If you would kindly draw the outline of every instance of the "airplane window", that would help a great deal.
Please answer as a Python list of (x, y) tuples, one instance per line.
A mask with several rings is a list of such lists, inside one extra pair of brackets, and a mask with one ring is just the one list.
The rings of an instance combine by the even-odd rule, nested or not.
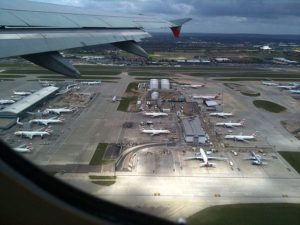
[[(222, 1), (141, 1), (77, 0), (73, 1), (41, 0), (2, 0), (0, 4), (0, 137), (3, 144), (0, 155), (2, 160), (3, 186), (12, 192), (8, 185), (19, 184), (17, 188), (26, 187), (43, 199), (50, 193), (49, 202), (53, 203), (53, 196), (63, 202), (59, 208), (75, 214), (67, 224), (76, 222), (75, 218), (88, 214), (113, 223), (146, 224), (222, 224), (226, 221), (231, 224), (283, 224), (285, 220), (295, 225), (299, 214), (300, 170), (300, 56), (299, 3), (293, 0), (263, 1), (228, 0)], [(45, 191), (36, 191), (32, 185), (26, 185), (25, 179)], [(2, 204), (1, 208), (7, 212), (14, 207)], [(31, 215), (18, 207), (21, 211), (20, 217)], [(64, 203), (77, 209), (69, 209)], [(265, 213), (275, 215), (271, 219)], [(15, 216), (6, 216), (12, 220)], [(28, 194), (26, 201), (31, 201)]]

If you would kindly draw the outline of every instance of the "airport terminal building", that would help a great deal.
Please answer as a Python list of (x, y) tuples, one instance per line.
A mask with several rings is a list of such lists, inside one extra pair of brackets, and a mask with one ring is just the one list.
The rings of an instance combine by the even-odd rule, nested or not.
[[(60, 88), (56, 87), (51, 86), (40, 89), (32, 94), (21, 99), (15, 103), (8, 106), (1, 110), (0, 111), (0, 128), (4, 129), (8, 128), (14, 124), (17, 117), (20, 117), (29, 110), (30, 110), (45, 99), (55, 93)], [(10, 123), (6, 122), (4, 121), (11, 121)]]
[(203, 128), (200, 120), (198, 116), (195, 117), (187, 118), (182, 119), (182, 123), (184, 134), (184, 138), (186, 142), (186, 143), (195, 144), (204, 144), (207, 140), (207, 136)]

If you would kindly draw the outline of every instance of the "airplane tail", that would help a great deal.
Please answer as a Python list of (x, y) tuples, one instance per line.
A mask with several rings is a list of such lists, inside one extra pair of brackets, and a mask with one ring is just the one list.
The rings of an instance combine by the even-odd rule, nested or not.
[(181, 31), (182, 25), (191, 20), (191, 18), (182, 18), (184, 19), (180, 19), (168, 21), (172, 23), (172, 26), (169, 28), (172, 30), (174, 37), (178, 38), (180, 37), (180, 33)]
[(32, 148), (32, 143), (30, 143), (26, 145), (26, 148), (30, 151), (32, 151), (33, 147)]
[(18, 125), (22, 125), (24, 124), (20, 122), (20, 118), (18, 117), (16, 122), (17, 122)]
[(240, 120), (241, 125), (244, 125), (246, 120), (245, 119), (241, 119), (243, 120)]
[(200, 167), (215, 167), (215, 164), (213, 163), (207, 162), (209, 163), (200, 163)]
[(45, 132), (49, 133), (50, 134), (54, 133), (53, 132), (53, 129), (52, 131), (51, 126), (49, 126), (46, 130), (45, 128)]
[(252, 135), (253, 137), (257, 137), (257, 135), (258, 131), (255, 131)]

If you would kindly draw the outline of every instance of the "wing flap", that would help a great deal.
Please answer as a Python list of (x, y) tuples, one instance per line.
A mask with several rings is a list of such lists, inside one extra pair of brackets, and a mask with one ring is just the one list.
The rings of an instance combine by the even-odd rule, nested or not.
[(129, 30), (131, 29), (105, 30), (92, 30), (87, 29), (73, 30), (64, 29), (66, 30), (55, 29), (51, 30), (46, 29), (32, 30), (12, 29), (14, 30), (2, 31), (0, 38), (0, 58), (23, 55), (33, 54), (37, 53), (57, 51), (65, 49), (112, 43), (127, 41), (131, 40), (137, 42), (144, 38), (151, 37), (151, 35), (144, 31), (137, 29)]

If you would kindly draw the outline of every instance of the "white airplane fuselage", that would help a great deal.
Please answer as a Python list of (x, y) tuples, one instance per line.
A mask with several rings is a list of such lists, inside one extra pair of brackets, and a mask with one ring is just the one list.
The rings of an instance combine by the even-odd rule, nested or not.
[(17, 136), (26, 137), (31, 139), (35, 136), (40, 136), (42, 139), (45, 135), (46, 136), (50, 135), (50, 132), (46, 131), (18, 131), (14, 133)]
[(168, 116), (168, 113), (158, 112), (144, 112), (143, 114), (146, 116), (158, 117), (163, 116)]
[(184, 87), (196, 88), (194, 89), (198, 88), (205, 87), (205, 84), (185, 84), (187, 85), (181, 85)]
[(211, 116), (224, 117), (234, 116), (233, 115), (233, 113), (218, 112), (214, 113), (210, 113), (209, 115)]
[(16, 102), (13, 100), (9, 100), (3, 99), (1, 100), (0, 101), (0, 105), (7, 104), (12, 104)]
[(253, 135), (227, 135), (223, 138), (227, 139), (231, 139), (239, 141), (241, 141), (254, 140), (255, 138), (255, 136)]
[(285, 85), (280, 85), (276, 87), (284, 89), (288, 90), (291, 90), (297, 88), (297, 86)]
[(300, 94), (300, 90), (289, 90), (289, 93), (296, 94)]
[(65, 121), (62, 119), (32, 119), (34, 120), (30, 120), (29, 123), (33, 123), (42, 124), (46, 126), (49, 124), (53, 124), (62, 123)]
[(13, 91), (14, 95), (25, 96), (30, 95), (33, 93), (31, 92), (18, 92), (14, 91), (14, 93)]
[(82, 84), (93, 85), (98, 85), (102, 83), (97, 81), (96, 81), (93, 81), (89, 82), (81, 82)]
[(271, 82), (262, 82), (263, 85), (270, 86), (279, 86), (279, 84)]
[(230, 128), (235, 127), (239, 127), (243, 126), (243, 122), (218, 122), (217, 121), (216, 126), (224, 126)]
[(27, 153), (31, 152), (32, 148), (33, 147), (29, 146), (24, 147), (21, 146), (13, 148), (14, 151), (22, 153)]
[(55, 108), (57, 109), (52, 108), (48, 108), (44, 110), (44, 112), (53, 113), (60, 115), (62, 113), (69, 113), (74, 111), (72, 109), (64, 108)]
[(154, 130), (156, 129), (142, 129), (141, 131), (142, 133), (151, 134), (152, 136), (162, 134), (169, 134), (172, 133), (168, 130), (162, 129)]
[(216, 99), (221, 95), (217, 94), (219, 95), (195, 95), (191, 97), (194, 99), (198, 99), (209, 100)]

